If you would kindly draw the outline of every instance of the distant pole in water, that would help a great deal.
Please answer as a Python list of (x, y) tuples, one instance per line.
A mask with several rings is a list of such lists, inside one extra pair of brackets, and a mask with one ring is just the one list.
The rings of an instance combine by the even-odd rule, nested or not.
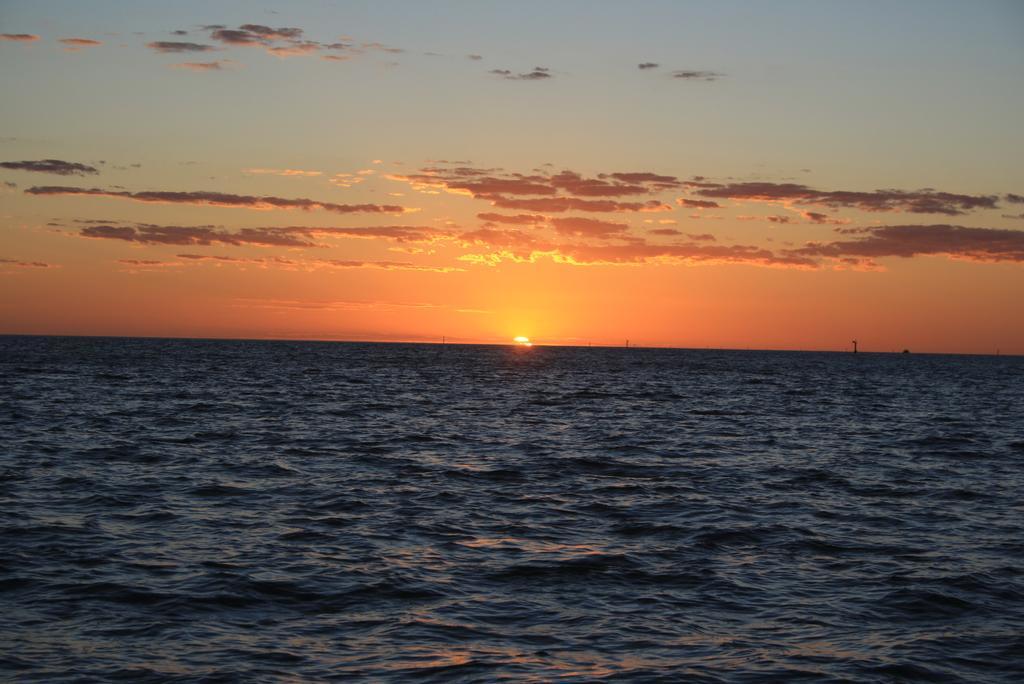
[(446, 337), (443, 336), (442, 339), (442, 345), (445, 345), (446, 343)]
[(627, 339), (625, 343), (625, 347), (628, 348), (629, 348), (630, 344), (629, 340)]
[(858, 343), (857, 339), (852, 341), (853, 347), (853, 353), (857, 353), (858, 351)]

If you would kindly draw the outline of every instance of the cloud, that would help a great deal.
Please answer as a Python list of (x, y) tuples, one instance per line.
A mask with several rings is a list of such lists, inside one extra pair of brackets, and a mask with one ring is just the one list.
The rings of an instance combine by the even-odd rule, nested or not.
[(55, 268), (55, 265), (37, 261), (26, 261), (17, 259), (5, 258), (0, 258), (0, 265), (5, 265), (23, 268)]
[[(658, 229), (651, 229), (647, 231), (649, 234), (663, 236), (678, 236), (683, 235), (681, 230), (670, 228), (660, 228)], [(717, 240), (715, 236), (708, 233), (700, 234), (686, 233), (686, 237), (693, 241), (709, 241), (713, 242)]]
[(103, 44), (102, 41), (84, 38), (64, 38), (59, 40), (59, 42), (65, 45), (65, 51), (77, 51), (84, 48), (98, 46)]
[(32, 42), (40, 40), (40, 36), (33, 34), (28, 34), (22, 33), (18, 34), (4, 33), (0, 35), (0, 40), (15, 42)]
[(1013, 193), (1007, 193), (1004, 197), (1007, 202), (1019, 204), (1024, 202), (1024, 196)]
[(899, 225), (864, 228), (839, 229), (842, 233), (858, 236), (852, 239), (825, 243), (811, 242), (803, 247), (786, 251), (792, 256), (841, 258), (848, 257), (866, 258), (897, 257), (907, 258), (924, 255), (945, 255), (950, 257), (984, 262), (1010, 261), (1024, 263), (1024, 232), (1006, 229), (977, 228), (941, 224), (937, 225)]
[(374, 239), (383, 239), (400, 243), (432, 242), (449, 236), (450, 232), (426, 226), (325, 227), (292, 226), (243, 228), (235, 231), (228, 231), (211, 225), (187, 226), (144, 224), (120, 224), (112, 223), (89, 223), (76, 234), (86, 238), (116, 240), (152, 245), (198, 246), (226, 245), (233, 246), (251, 245), (265, 247), (307, 248), (325, 246), (317, 240), (324, 237)]
[(826, 214), (820, 212), (804, 211), (800, 214), (811, 223), (843, 225), (848, 224), (850, 220), (834, 218)]
[(658, 67), (660, 65), (657, 63), (649, 62), (645, 62), (637, 65), (638, 69), (643, 70), (653, 69)]
[[(252, 46), (263, 47), (267, 53), (279, 57), (305, 56), (329, 51), (338, 52), (343, 54), (320, 54), (320, 58), (327, 61), (344, 62), (373, 51), (385, 52), (391, 54), (405, 53), (405, 49), (386, 46), (380, 43), (363, 43), (359, 45), (349, 42), (323, 43), (311, 40), (288, 39), (282, 44), (276, 46), (273, 42), (281, 39), (240, 30), (221, 30), (216, 35), (224, 42), (238, 46)], [(398, 62), (389, 62), (387, 66), (395, 66)], [(430, 55), (435, 53), (424, 53)]]
[(217, 244), (238, 246), (243, 245), (290, 247), (311, 247), (316, 245), (312, 241), (286, 233), (262, 229), (244, 229), (236, 233), (231, 233), (219, 230), (212, 226), (165, 226), (141, 224), (137, 226), (119, 225), (99, 225), (83, 227), (78, 234), (86, 238), (119, 240), (151, 245), (202, 246), (209, 246)]
[(711, 71), (691, 70), (678, 70), (671, 73), (673, 78), (687, 80), (695, 80), (714, 81), (724, 76), (724, 74)]
[(705, 200), (697, 200), (679, 197), (676, 201), (681, 207), (700, 209), (711, 208), (720, 208), (720, 206), (717, 202)]
[(451, 190), (463, 190), (475, 195), (496, 193), (518, 195), (551, 195), (557, 192), (556, 188), (530, 178), (517, 178), (505, 179), (485, 177), (469, 181), (450, 181), (445, 183), (445, 187)]
[(392, 54), (400, 54), (406, 51), (402, 48), (393, 47), (377, 42), (370, 42), (368, 43), (362, 43), (361, 47), (365, 49), (385, 52)]
[(242, 30), (269, 40), (284, 39), (298, 39), (302, 37), (303, 33), (302, 29), (292, 27), (278, 28), (274, 28), (257, 24), (244, 24), (239, 27)]
[[(404, 175), (387, 175), (389, 179), (408, 183), (414, 190), (429, 192), (439, 189), (452, 193), (469, 195), (477, 199), (489, 201), (495, 206), (502, 208), (556, 213), (575, 210), (593, 212), (648, 211), (670, 211), (671, 207), (657, 200), (626, 202), (615, 200), (591, 200), (590, 197), (613, 197), (629, 195), (651, 195), (681, 184), (675, 177), (645, 172), (602, 174), (592, 178), (567, 170), (552, 174), (535, 173), (530, 175), (504, 172), (500, 169), (478, 168), (463, 165), (467, 162), (435, 162), (453, 165), (425, 167), (418, 174)], [(538, 198), (517, 198), (512, 195), (543, 195)]]
[(170, 65), (173, 68), (184, 69), (199, 72), (220, 71), (224, 65), (228, 63), (228, 60), (217, 60), (209, 62), (190, 62), (178, 63)]
[(211, 38), (230, 45), (237, 46), (260, 46), (265, 44), (265, 39), (261, 36), (246, 30), (222, 29), (214, 29), (211, 33)]
[(163, 41), (155, 41), (147, 43), (147, 47), (161, 53), (209, 52), (218, 50), (213, 46), (191, 42)]
[(586, 178), (577, 173), (570, 171), (563, 171), (548, 178), (551, 186), (575, 196), (616, 196), (649, 194), (651, 189), (641, 184), (634, 184), (618, 182), (612, 182), (599, 178)]
[[(850, 238), (827, 242), (810, 242), (802, 247), (775, 252), (758, 246), (740, 245), (696, 244), (702, 242), (716, 242), (711, 234), (686, 235), (692, 242), (652, 244), (641, 238), (630, 237), (621, 244), (582, 242), (567, 244), (547, 240), (537, 234), (516, 229), (501, 230), (483, 229), (462, 234), (458, 237), (466, 247), (486, 246), (492, 252), (463, 255), (462, 260), (493, 265), (503, 260), (532, 261), (545, 256), (565, 263), (592, 264), (641, 263), (656, 261), (739, 263), (754, 265), (808, 269), (831, 265), (836, 268), (876, 269), (875, 259), (887, 257), (907, 258), (936, 255), (979, 262), (1001, 262), (1024, 263), (1024, 231), (944, 225), (898, 225), (876, 227), (836, 229)], [(571, 236), (604, 240), (627, 237), (624, 233), (600, 229), (586, 230), (581, 223), (580, 230), (563, 231)], [(653, 229), (650, 234), (672, 237), (679, 236), (675, 229)]]
[(608, 174), (598, 174), (599, 178), (611, 178), (628, 183), (643, 183), (647, 184), (650, 191), (662, 190), (680, 186), (681, 182), (674, 176), (665, 175), (648, 172), (617, 172)]
[(188, 253), (176, 254), (177, 258), (182, 258), (194, 261), (211, 261), (234, 262), (245, 262), (260, 261), (260, 259), (254, 259), (242, 258), (219, 255), (205, 255)]
[(489, 71), (489, 73), (500, 76), (507, 80), (542, 80), (552, 78), (553, 76), (548, 68), (536, 66), (532, 71), (518, 74), (506, 69), (494, 69)]
[(374, 227), (349, 227), (305, 228), (313, 235), (336, 237), (359, 238), (371, 239), (375, 238), (392, 240), (399, 243), (412, 242), (431, 242), (449, 236), (451, 232), (427, 226), (376, 226)]
[(739, 215), (734, 218), (741, 221), (763, 221), (781, 224), (790, 224), (795, 222), (793, 218), (789, 216), (775, 215), (766, 216), (746, 215)]
[(536, 173), (528, 175), (504, 172), (499, 169), (488, 169), (463, 166), (464, 162), (449, 162), (439, 161), (438, 164), (449, 164), (453, 166), (433, 166), (424, 168), (417, 174), (388, 176), (393, 180), (408, 182), (415, 189), (438, 188), (456, 192), (467, 192), (475, 196), (491, 194), (514, 195), (552, 195), (562, 193), (579, 197), (608, 197), (655, 194), (682, 185), (675, 177), (643, 172), (599, 174), (591, 179), (569, 169), (552, 174)]
[(816, 190), (805, 185), (789, 183), (749, 182), (722, 184), (699, 181), (687, 182), (700, 196), (745, 201), (824, 206), (831, 208), (847, 207), (872, 212), (903, 211), (914, 213), (930, 213), (952, 215), (961, 215), (973, 210), (997, 208), (997, 196), (967, 195), (930, 190), (906, 191), (890, 189), (865, 192), (839, 190), (829, 191)]
[(477, 218), (486, 221), (497, 223), (520, 225), (535, 225), (546, 221), (546, 217), (541, 215), (525, 214), (507, 215), (487, 212), (477, 214)]
[(339, 187), (348, 188), (361, 183), (365, 181), (365, 177), (357, 174), (347, 173), (338, 173), (331, 177), (328, 182)]
[(401, 213), (405, 211), (403, 207), (392, 205), (366, 204), (339, 204), (303, 198), (284, 198), (272, 196), (253, 196), (205, 191), (182, 192), (178, 191), (147, 191), (137, 192), (61, 186), (35, 186), (23, 191), (28, 194), (50, 196), (59, 195), (95, 196), (125, 199), (149, 203), (171, 203), (245, 208), (255, 210), (289, 209), (312, 210), (321, 210), (344, 214), (353, 213)]
[(279, 256), (255, 257), (234, 257), (218, 255), (207, 255), (184, 253), (175, 255), (179, 259), (184, 259), (184, 261), (167, 261), (151, 259), (118, 259), (118, 263), (133, 267), (127, 272), (136, 273), (185, 266), (189, 264), (198, 264), (209, 262), (217, 264), (246, 265), (255, 264), (265, 268), (269, 266), (283, 267), (290, 270), (304, 267), (308, 270), (313, 270), (303, 262)]
[[(290, 270), (301, 269), (309, 271), (325, 268), (340, 269), (361, 269), (402, 270), (446, 273), (463, 270), (455, 267), (443, 267), (414, 264), (410, 262), (388, 261), (374, 261), (322, 258), (323, 259), (296, 260), (278, 256), (249, 258), (220, 255), (209, 255), (189, 253), (176, 254), (176, 257), (195, 263), (209, 262), (217, 264), (227, 264), (238, 265), (257, 264), (263, 266), (282, 266)], [(184, 265), (164, 261), (161, 265)]]
[(449, 305), (420, 302), (356, 301), (352, 300), (302, 300), (237, 298), (234, 305), (243, 308), (279, 309), (292, 310), (319, 310), (336, 311), (369, 310), (379, 311), (386, 310), (400, 311), (410, 309), (452, 309), (460, 313), (475, 313), (488, 314), (492, 312), (477, 309), (459, 308)]
[(313, 171), (294, 169), (278, 169), (256, 168), (243, 169), (243, 173), (261, 175), (274, 175), (290, 177), (294, 176), (309, 177), (314, 177), (323, 175), (321, 171)]
[[(570, 170), (549, 173), (536, 168), (532, 174), (515, 173), (493, 168), (477, 168), (465, 162), (436, 162), (414, 174), (388, 175), (389, 179), (408, 183), (414, 190), (434, 193), (438, 190), (471, 196), (501, 209), (548, 213), (575, 211), (597, 212), (670, 211), (671, 207), (660, 200), (624, 201), (620, 198), (660, 195), (683, 187), (698, 197), (677, 197), (674, 204), (684, 208), (700, 210), (723, 208), (722, 199), (781, 205), (799, 212), (811, 223), (843, 224), (848, 220), (830, 217), (825, 211), (846, 208), (875, 212), (902, 212), (959, 215), (972, 211), (998, 208), (997, 195), (971, 195), (937, 191), (929, 188), (912, 191), (885, 189), (867, 192), (844, 190), (820, 190), (798, 183), (752, 182), (713, 182), (700, 175), (684, 181), (674, 176), (645, 171), (599, 173), (592, 177)], [(1006, 201), (1022, 196), (1009, 194)], [(783, 219), (765, 219), (778, 222)]]
[[(487, 253), (465, 254), (459, 260), (488, 265), (494, 265), (502, 261), (531, 262), (546, 257), (560, 263), (576, 265), (619, 265), (658, 262), (685, 263), (723, 263), (792, 268), (812, 269), (818, 266), (816, 259), (800, 255), (776, 254), (760, 247), (740, 245), (702, 245), (694, 243), (651, 244), (641, 239), (634, 239), (625, 244), (616, 245), (602, 244), (566, 244), (544, 241), (533, 234), (515, 230), (495, 230), (483, 229), (462, 234), (460, 238), (467, 247), (485, 246), (495, 251)], [(699, 236), (704, 239), (711, 236)]]
[(116, 261), (122, 264), (134, 266), (164, 266), (177, 265), (172, 262), (167, 262), (159, 260), (128, 259), (120, 259)]
[(625, 224), (578, 217), (567, 217), (565, 218), (553, 218), (551, 221), (557, 233), (565, 235), (580, 237), (589, 237), (601, 239), (620, 237), (628, 230), (629, 226)]
[(78, 175), (98, 174), (99, 170), (90, 165), (54, 159), (44, 159), (44, 160), (0, 162), (0, 168), (67, 176)]
[(615, 264), (644, 263), (655, 261), (694, 263), (739, 264), (759, 266), (812, 269), (817, 267), (817, 263), (812, 259), (796, 255), (779, 255), (761, 247), (741, 245), (704, 245), (689, 243), (659, 245), (640, 242), (635, 244), (621, 245), (600, 245), (561, 246), (559, 252), (573, 264)]
[[(240, 26), (236, 29), (229, 29), (220, 25), (208, 27), (212, 39), (233, 47), (262, 47), (269, 54), (279, 57), (301, 56), (319, 52), (323, 50), (338, 50), (349, 51), (357, 54), (362, 51), (354, 49), (350, 44), (344, 43), (323, 44), (316, 41), (302, 39), (304, 32), (301, 28), (289, 27), (274, 28), (260, 24), (247, 23)], [(326, 56), (338, 60), (348, 57)]]
[(345, 269), (354, 268), (368, 268), (388, 270), (400, 270), (433, 272), (447, 273), (464, 270), (456, 267), (443, 267), (419, 265), (408, 262), (384, 261), (365, 261), (334, 259), (318, 259), (313, 261), (314, 264), (328, 267)]
[(452, 192), (476, 196), (496, 193), (518, 195), (552, 195), (557, 193), (557, 188), (550, 185), (547, 177), (536, 175), (509, 174), (502, 176), (490, 175), (493, 170), (462, 167), (447, 169), (428, 167), (421, 174), (405, 175), (389, 175), (388, 178), (409, 183), (416, 190), (439, 188)]
[(633, 212), (671, 211), (671, 207), (657, 200), (652, 200), (641, 202), (622, 202), (610, 200), (587, 200), (570, 197), (532, 198), (510, 198), (499, 195), (481, 195), (480, 197), (491, 202), (493, 206), (505, 209), (524, 210), (551, 213), (559, 213), (568, 211), (605, 212)]
[(314, 41), (293, 41), (285, 46), (279, 46), (267, 47), (266, 52), (280, 58), (295, 56), (304, 56), (321, 50), (322, 46), (318, 43)]
[(458, 237), (464, 246), (488, 246), (492, 247), (524, 249), (528, 252), (536, 250), (551, 250), (551, 245), (535, 234), (516, 229), (503, 229), (483, 228), (463, 233)]

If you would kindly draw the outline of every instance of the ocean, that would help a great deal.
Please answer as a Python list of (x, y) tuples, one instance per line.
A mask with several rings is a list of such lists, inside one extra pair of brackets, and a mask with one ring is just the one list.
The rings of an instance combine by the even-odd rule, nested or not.
[(894, 354), (36, 337), (0, 337), (0, 677), (13, 681), (140, 682), (418, 681), (857, 682), (921, 681), (1020, 682), (1024, 671), (1024, 357)]

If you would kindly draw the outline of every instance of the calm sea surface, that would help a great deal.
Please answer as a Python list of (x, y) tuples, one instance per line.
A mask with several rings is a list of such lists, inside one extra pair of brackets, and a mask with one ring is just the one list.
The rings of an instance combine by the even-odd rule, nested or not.
[(0, 678), (16, 681), (496, 681), (938, 681), (1020, 682), (1024, 676), (1024, 358), (768, 352), (5, 337), (0, 345)]

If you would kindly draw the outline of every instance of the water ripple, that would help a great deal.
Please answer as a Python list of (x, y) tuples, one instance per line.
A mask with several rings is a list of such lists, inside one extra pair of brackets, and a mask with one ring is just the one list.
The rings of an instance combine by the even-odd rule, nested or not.
[(491, 347), (0, 337), (0, 599), (0, 677), (14, 680), (183, 682), (320, 680), (750, 682), (773, 681), (1021, 681), (1024, 670), (1024, 359), (1001, 357)]

